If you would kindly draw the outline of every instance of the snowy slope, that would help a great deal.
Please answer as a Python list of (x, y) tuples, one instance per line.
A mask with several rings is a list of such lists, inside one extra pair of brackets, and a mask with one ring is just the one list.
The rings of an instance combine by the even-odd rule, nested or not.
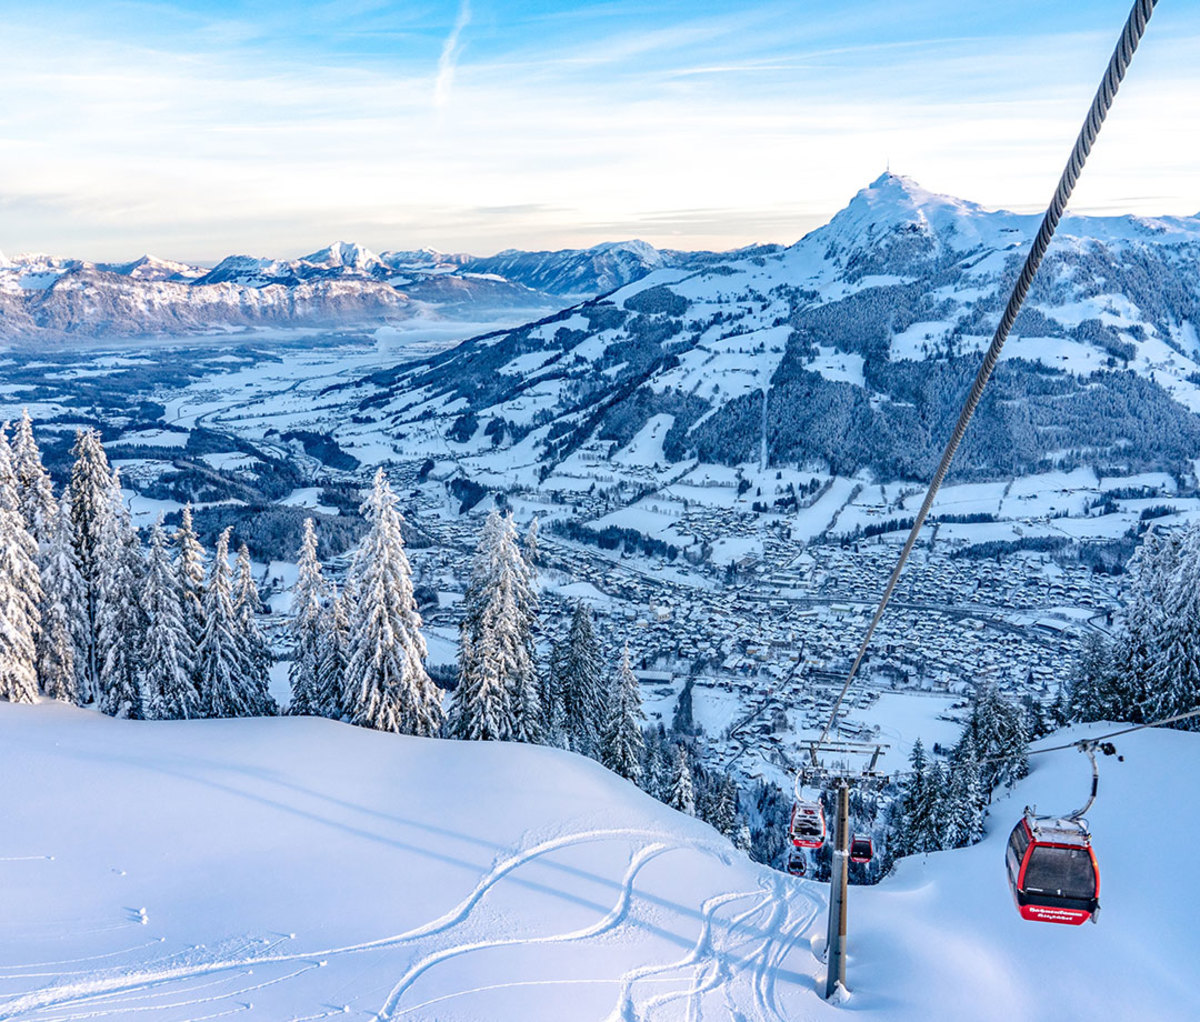
[(653, 1000), (661, 1018), (683, 1018), (692, 1004), (720, 1014), (726, 997), (757, 1019), (812, 1001), (813, 958), (798, 944), (818, 912), (819, 896), (749, 862), (704, 825), (678, 816), (589, 761), (544, 749), (403, 739), (316, 720), (290, 719), (145, 725), (122, 723), (58, 706), (0, 706), (0, 773), (9, 780), (0, 796), (0, 873), (6, 894), (0, 920), (0, 1019), (131, 1018), (180, 1021), (229, 1013), (268, 1020), (326, 1017), (347, 1005), (352, 1015), (438, 1019), (597, 1019), (641, 1016)]
[[(811, 950), (822, 931), (823, 888), (753, 866), (705, 826), (667, 810), (587, 760), (540, 748), (411, 740), (308, 719), (127, 723), (60, 706), (0, 706), (0, 875), (5, 893), (0, 922), (0, 1019), (135, 1018), (154, 1022), (232, 1016), (292, 1021), (330, 1017), (499, 1020), (823, 1019), (837, 1016), (813, 991), (822, 969)], [(1104, 883), (1101, 925), (1072, 929), (1020, 923), (1004, 889), (1001, 852), (1010, 817), (1025, 799), (1073, 805), (1083, 784), (1083, 761), (1074, 753), (1047, 758), (1010, 801), (995, 808), (996, 831), (979, 847), (909, 862), (880, 888), (851, 892), (851, 1011), (870, 1019), (1013, 1019), (1113, 1018), (1188, 1019), (1198, 1015), (1197, 936), (1190, 915), (1200, 884), (1175, 855), (1196, 830), (1190, 822), (1132, 830), (1131, 811), (1154, 778), (1196, 776), (1200, 742), (1195, 735), (1151, 733), (1121, 740), (1124, 764), (1105, 764), (1101, 801), (1092, 817)], [(1196, 817), (1196, 795), (1184, 786), (1171, 806), (1185, 822)]]

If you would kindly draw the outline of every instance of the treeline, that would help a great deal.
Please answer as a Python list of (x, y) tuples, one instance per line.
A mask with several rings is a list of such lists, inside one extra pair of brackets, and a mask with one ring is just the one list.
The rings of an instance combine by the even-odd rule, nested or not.
[(222, 533), (206, 574), (205, 551), (196, 538), (187, 509), (173, 539), (173, 555), (160, 523), (153, 529), (145, 552), (121, 496), (119, 474), (110, 468), (98, 432), (89, 429), (77, 433), (69, 483), (58, 496), (44, 468), (28, 415), (22, 416), (11, 443), (0, 429), (0, 695), (14, 702), (32, 702), (39, 693), (124, 718), (174, 718), (275, 713), (276, 707), (267, 689), (271, 655), (255, 621), (260, 604), (247, 549), (241, 548), (234, 571), (228, 558), (229, 532)]

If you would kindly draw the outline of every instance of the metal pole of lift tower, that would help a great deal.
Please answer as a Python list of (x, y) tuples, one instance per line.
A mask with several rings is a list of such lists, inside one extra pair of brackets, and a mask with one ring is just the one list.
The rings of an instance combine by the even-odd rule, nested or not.
[(836, 840), (831, 862), (831, 883), (826, 951), (827, 973), (825, 996), (827, 1000), (835, 995), (839, 987), (846, 988), (847, 893), (848, 887), (849, 837), (849, 789), (846, 779), (841, 779), (837, 791)]

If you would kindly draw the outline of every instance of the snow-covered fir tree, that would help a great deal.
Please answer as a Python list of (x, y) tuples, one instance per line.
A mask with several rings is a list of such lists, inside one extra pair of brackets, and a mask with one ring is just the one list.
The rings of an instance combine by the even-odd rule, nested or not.
[(542, 715), (534, 657), (532, 616), (536, 601), (531, 575), (519, 548), (511, 518), (494, 511), (489, 514), (472, 565), (471, 579), (464, 599), (465, 611), (460, 631), (459, 683), (455, 691), (451, 719), (452, 734), (462, 739), (535, 741), (541, 738)]
[(898, 832), (890, 843), (897, 857), (940, 850), (942, 846), (942, 830), (940, 823), (941, 776), (935, 773), (926, 755), (923, 742), (918, 738), (912, 748), (910, 755), (910, 769), (902, 786), (902, 792), (897, 804)]
[(184, 626), (190, 642), (190, 658), (194, 665), (192, 683), (200, 699), (203, 688), (203, 683), (199, 673), (199, 648), (205, 632), (204, 606), (205, 602), (205, 552), (194, 529), (191, 505), (187, 504), (182, 510), (180, 524), (174, 535), (175, 555), (175, 569), (180, 588)]
[[(1181, 535), (1177, 534), (1176, 556), (1167, 576), (1155, 580), (1156, 584), (1151, 587), (1160, 603), (1154, 638), (1151, 644), (1141, 716), (1148, 721), (1164, 720), (1200, 707), (1200, 528), (1193, 526)], [(1200, 716), (1179, 722), (1177, 726), (1186, 729), (1200, 730)]]
[(972, 735), (967, 733), (955, 751), (946, 789), (946, 805), (943, 815), (945, 829), (943, 839), (943, 848), (962, 848), (973, 844), (983, 836), (983, 826), (985, 797), (981, 785), (977, 750)]
[(151, 531), (145, 584), (142, 593), (142, 606), (147, 620), (145, 637), (142, 649), (143, 687), (147, 719), (188, 719), (200, 716), (199, 696), (193, 683), (194, 666), (192, 660), (194, 649), (184, 623), (182, 595), (178, 577), (171, 560), (160, 520)]
[(211, 565), (205, 594), (204, 613), (204, 632), (197, 654), (199, 676), (202, 680), (201, 707), (203, 715), (213, 717), (253, 716), (257, 708), (256, 693), (244, 676), (239, 635), (240, 622), (234, 606), (232, 579), (228, 556), (231, 529), (226, 528), (219, 536)]
[(569, 749), (588, 755), (596, 755), (606, 713), (603, 657), (593, 626), (591, 612), (580, 601), (575, 607), (563, 650), (556, 669), (558, 694)]
[(1025, 717), (1018, 705), (1002, 696), (993, 683), (984, 683), (977, 688), (961, 742), (969, 736), (974, 744), (980, 763), (981, 782), (987, 793), (1001, 783), (1010, 787), (1028, 773), (1027, 754), (1028, 741)]
[(628, 644), (626, 644), (610, 690), (609, 711), (601, 745), (601, 760), (608, 769), (635, 783), (641, 781), (643, 743), (642, 726), (645, 716), (642, 710), (639, 684), (630, 664)]
[(118, 474), (114, 473), (110, 480), (108, 497), (109, 507), (102, 517), (102, 527), (96, 552), (100, 575), (97, 581), (96, 638), (97, 675), (95, 692), (97, 708), (111, 716), (140, 720), (144, 714), (139, 674), (145, 622), (140, 600), (144, 575), (144, 565), (139, 541), (123, 502)]
[(410, 564), (404, 551), (401, 516), (395, 496), (382, 469), (378, 470), (362, 510), (370, 528), (355, 556), (351, 572), (356, 599), (350, 623), (349, 654), (343, 700), (344, 713), (350, 722), (375, 729), (425, 736), (438, 734), (443, 723), (440, 691), (425, 671), (426, 645), (420, 630), (422, 621), (414, 598)]
[(671, 788), (667, 802), (670, 807), (688, 815), (696, 815), (696, 803), (690, 756), (686, 745), (681, 742), (676, 745), (675, 764)]
[(539, 671), (539, 698), (542, 714), (541, 730), (543, 744), (559, 748), (569, 748), (565, 725), (565, 719), (561, 697), (560, 677), (566, 646), (566, 642), (554, 642), (551, 647), (547, 662), (543, 669)]
[(1128, 720), (1127, 692), (1123, 692), (1117, 670), (1115, 645), (1097, 632), (1089, 632), (1083, 638), (1079, 654), (1070, 675), (1062, 701), (1064, 705), (1060, 712), (1063, 721)]
[(19, 504), (15, 472), (7, 440), (0, 430), (0, 697), (13, 702), (33, 702), (37, 695), (36, 645), (39, 634), (39, 607), (42, 602), (41, 581), (37, 563), (37, 544), (28, 530)]
[(290, 712), (299, 715), (323, 715), (326, 710), (318, 696), (318, 674), (320, 666), (322, 634), (328, 590), (318, 555), (318, 545), (312, 517), (304, 520), (302, 541), (299, 554), (297, 579), (292, 589), (292, 619), (289, 630), (292, 659), (289, 669), (289, 682), (291, 691)]
[(253, 716), (275, 715), (278, 708), (270, 692), (270, 671), (274, 661), (269, 645), (258, 626), (257, 616), (262, 610), (261, 598), (254, 578), (251, 559), (246, 544), (241, 544), (238, 551), (234, 589), (234, 608), (237, 619), (237, 639), (243, 682), (250, 694)]
[(528, 566), (531, 580), (535, 582), (537, 569), (540, 559), (539, 535), (540, 527), (538, 516), (534, 515), (529, 525), (523, 543), (523, 554), (525, 561)]
[(644, 751), (642, 776), (640, 785), (645, 792), (660, 801), (667, 802), (672, 782), (672, 761), (670, 745), (661, 722), (654, 726), (646, 728), (643, 734)]
[(16, 475), (19, 506), (29, 532), (42, 548), (46, 547), (54, 530), (57, 505), (49, 475), (44, 467), (40, 450), (35, 440), (31, 418), (25, 410), (15, 428), (11, 446), (14, 470)]
[(314, 714), (340, 719), (342, 712), (342, 699), (346, 681), (346, 673), (349, 662), (350, 620), (349, 608), (353, 605), (352, 590), (349, 586), (339, 595), (336, 585), (330, 587), (330, 597), (322, 613), (319, 625), (319, 637), (313, 709)]
[(104, 562), (101, 549), (105, 535), (113, 529), (109, 520), (113, 510), (111, 471), (97, 431), (88, 429), (77, 433), (73, 452), (74, 458), (68, 491), (73, 523), (73, 540), (80, 573), (84, 583), (84, 623), (85, 653), (82, 673), (84, 702), (91, 702), (98, 694), (101, 663), (97, 645), (99, 626), (98, 618), (104, 589), (108, 585), (112, 566)]
[(542, 742), (546, 740), (547, 714), (542, 704), (542, 691), (545, 686), (538, 670), (536, 655), (536, 636), (539, 630), (539, 604), (536, 563), (539, 556), (538, 539), (539, 524), (536, 516), (532, 519), (523, 544), (518, 546), (514, 524), (510, 515), (508, 521), (511, 530), (508, 537), (510, 545), (508, 553), (517, 585), (517, 631), (529, 668), (513, 676), (516, 733), (514, 737), (519, 741)]
[(715, 829), (727, 837), (734, 837), (738, 827), (738, 793), (736, 783), (731, 775), (724, 774), (717, 794), (716, 803), (714, 807), (711, 822)]
[(82, 672), (85, 656), (84, 582), (80, 574), (73, 542), (73, 527), (69, 502), (65, 498), (59, 505), (40, 559), (43, 596), (41, 607), (41, 630), (37, 645), (37, 667), (40, 686), (47, 697), (71, 703), (82, 702)]

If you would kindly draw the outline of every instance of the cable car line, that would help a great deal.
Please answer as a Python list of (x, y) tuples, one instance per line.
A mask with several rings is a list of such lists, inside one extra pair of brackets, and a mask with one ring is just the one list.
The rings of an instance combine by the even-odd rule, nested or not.
[(837, 714), (864, 658), (871, 639), (897, 584), (902, 571), (999, 358), (1012, 326), (1022, 306), (1093, 145), (1156, 5), (1157, 0), (1135, 0), (1122, 32), (1024, 264), (1014, 286), (1006, 307), (910, 531), (840, 693), (835, 702), (818, 744), (823, 743), (834, 726)]

